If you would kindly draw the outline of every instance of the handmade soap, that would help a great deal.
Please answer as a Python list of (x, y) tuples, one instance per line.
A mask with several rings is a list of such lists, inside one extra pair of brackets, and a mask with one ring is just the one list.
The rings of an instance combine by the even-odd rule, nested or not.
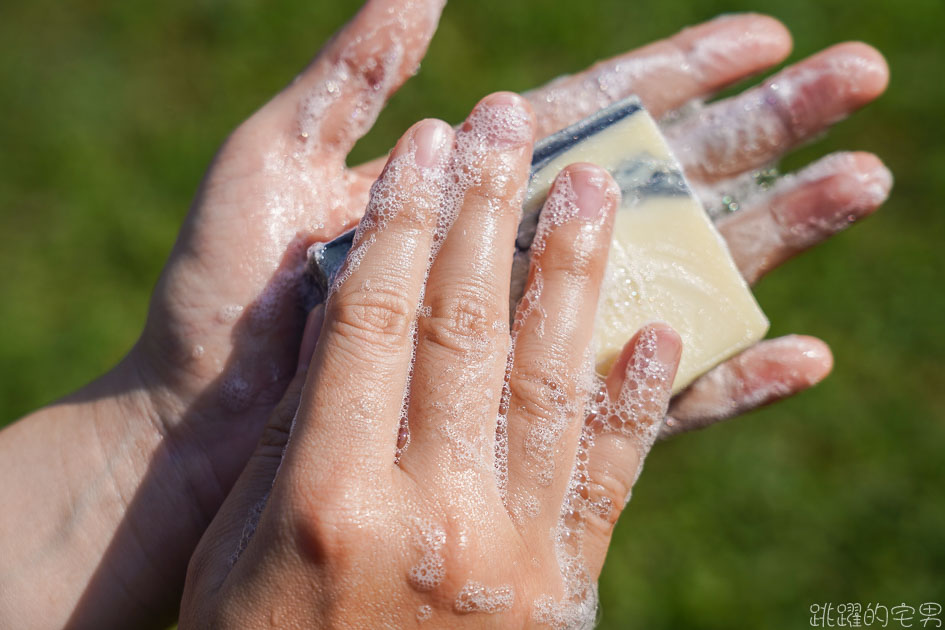
[[(739, 273), (723, 241), (687, 185), (679, 167), (651, 117), (634, 98), (616, 104), (535, 144), (531, 176), (516, 244), (518, 251), (513, 269), (513, 303), (520, 297), (527, 271), (527, 251), (533, 239), (541, 206), (557, 173), (573, 162), (592, 162), (610, 171), (622, 190), (622, 202), (617, 212), (609, 263), (595, 327), (598, 371), (605, 374), (627, 340), (645, 323), (659, 319), (671, 325), (682, 337), (683, 351), (673, 390), (678, 392), (703, 373), (764, 337), (769, 323)], [(343, 260), (351, 241), (350, 232), (327, 244), (318, 244), (311, 250), (310, 273), (320, 298)]]

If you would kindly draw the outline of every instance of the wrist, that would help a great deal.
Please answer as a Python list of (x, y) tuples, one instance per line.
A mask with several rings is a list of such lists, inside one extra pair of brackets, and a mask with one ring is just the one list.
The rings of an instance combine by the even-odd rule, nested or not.
[(36, 608), (29, 601), (56, 601), (44, 611), (50, 627), (160, 627), (177, 613), (187, 562), (222, 496), (200, 449), (180, 436), (182, 412), (174, 392), (156, 380), (135, 350), (106, 374), (66, 398), (40, 410), (0, 434), (0, 461), (6, 487), (0, 490), (3, 504), (12, 508), (0, 517), (4, 540), (18, 540), (16, 547), (0, 553), (0, 625)]

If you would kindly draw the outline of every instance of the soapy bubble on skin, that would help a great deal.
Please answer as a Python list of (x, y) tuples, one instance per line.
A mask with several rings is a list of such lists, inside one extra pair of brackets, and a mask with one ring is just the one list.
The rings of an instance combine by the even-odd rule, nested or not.
[[(649, 82), (658, 80), (664, 84), (679, 86), (676, 94), (658, 91), (660, 101), (648, 97), (644, 102), (648, 109), (658, 110), (668, 102), (679, 102), (681, 94), (688, 93), (690, 83), (703, 83), (734, 65), (743, 67), (745, 50), (779, 49), (783, 36), (777, 29), (720, 29), (698, 38), (686, 49), (668, 41), (660, 42), (630, 54), (603, 61), (580, 75), (565, 75), (540, 88), (525, 94), (533, 103), (539, 121), (555, 121), (555, 127), (540, 128), (541, 135), (547, 135), (570, 123), (590, 115), (632, 94), (647, 95), (647, 90), (640, 90)], [(713, 23), (742, 21), (743, 16), (720, 16)]]
[(220, 323), (232, 323), (236, 321), (242, 313), (244, 309), (244, 306), (236, 304), (231, 304), (229, 305), (225, 305), (221, 308), (217, 318)]
[(461, 613), (480, 613), (493, 614), (511, 609), (514, 603), (514, 588), (510, 585), (501, 585), (497, 587), (489, 587), (476, 581), (467, 581), (458, 593), (454, 602), (454, 611)]
[(431, 605), (424, 604), (419, 607), (416, 616), (417, 622), (422, 624), (432, 618), (433, 611)]
[[(571, 474), (567, 496), (553, 532), (553, 545), (562, 583), (563, 594), (559, 599), (547, 594), (541, 596), (533, 603), (532, 617), (535, 622), (558, 628), (593, 628), (597, 610), (597, 588), (587, 569), (583, 554), (584, 513), (593, 508), (587, 494), (586, 454), (593, 438), (587, 425), (582, 425), (582, 436)], [(604, 384), (594, 371), (593, 349), (587, 348), (584, 355), (584, 375), (577, 384), (577, 392), (573, 397), (564, 391), (563, 380), (547, 369), (546, 392), (553, 418), (532, 426), (526, 432), (524, 448), (529, 459), (530, 474), (541, 485), (550, 483), (554, 470), (554, 459), (559, 443), (571, 423), (584, 417), (572, 401), (589, 399), (599, 405), (591, 396)], [(558, 176), (545, 202), (530, 252), (532, 265), (530, 282), (520, 303), (513, 322), (511, 337), (513, 352), (517, 337), (528, 319), (537, 316), (541, 319), (534, 326), (539, 337), (544, 333), (545, 312), (540, 304), (544, 283), (541, 265), (541, 258), (552, 230), (578, 220), (577, 196), (573, 188), (569, 172)], [(534, 518), (541, 510), (525, 496), (506, 497), (506, 506), (513, 519)], [(603, 212), (596, 222), (581, 219), (587, 228), (601, 230), (606, 219)], [(618, 191), (612, 184), (605, 193), (613, 198), (604, 203), (615, 203)], [(504, 396), (504, 407), (499, 411), (508, 412), (508, 398)]]
[(225, 375), (220, 390), (220, 394), (221, 402), (228, 411), (235, 412), (244, 411), (250, 404), (252, 400), (253, 390), (242, 371), (239, 365), (232, 367)]
[[(819, 110), (811, 103), (812, 95), (824, 81), (833, 78), (842, 95), (831, 95), (831, 99), (838, 100), (856, 95), (862, 90), (861, 85), (871, 83), (872, 78), (885, 73), (885, 66), (876, 60), (849, 52), (838, 52), (821, 57), (816, 63), (809, 62), (784, 70), (759, 86), (734, 97), (689, 112), (688, 116), (670, 119), (661, 127), (674, 153), (685, 168), (690, 180), (709, 182), (721, 179), (730, 179), (729, 174), (744, 170), (746, 164), (760, 164), (780, 155), (796, 144), (846, 117), (846, 108), (840, 108), (834, 117), (826, 119), (815, 113)], [(712, 208), (715, 199), (704, 200)]]
[(810, 214), (806, 221), (781, 220), (779, 214), (785, 214), (784, 210), (776, 214), (782, 227), (789, 225), (790, 229), (781, 231), (781, 235), (787, 245), (799, 248), (808, 246), (828, 235), (840, 231), (854, 221), (865, 211), (879, 206), (887, 198), (892, 186), (892, 175), (886, 167), (880, 164), (864, 172), (853, 153), (840, 152), (829, 155), (802, 170), (798, 174), (784, 176), (771, 190), (771, 198), (787, 195), (805, 186), (831, 177), (842, 176), (853, 180), (852, 189), (856, 192), (841, 201), (834, 196), (830, 201), (834, 203), (829, 214), (821, 213)]
[[(724, 363), (704, 375), (674, 401), (670, 416), (666, 418), (663, 434), (670, 435), (684, 428), (693, 428), (738, 415), (746, 411), (784, 397), (818, 380), (817, 374), (829, 369), (831, 358), (828, 351), (821, 345), (812, 345), (802, 336), (790, 335), (765, 341), (733, 360), (741, 365), (737, 367), (731, 362)], [(807, 366), (798, 364), (798, 355), (810, 362)], [(811, 365), (823, 366), (820, 371), (811, 369)], [(684, 423), (673, 416), (685, 418)]]
[[(533, 604), (532, 620), (560, 629), (593, 627), (597, 614), (597, 585), (588, 572), (584, 557), (585, 521), (590, 516), (606, 520), (616, 507), (607, 497), (593, 498), (589, 488), (591, 481), (588, 469), (589, 456), (595, 437), (605, 433), (615, 433), (633, 441), (643, 456), (658, 436), (666, 408), (671, 384), (669, 369), (655, 359), (658, 340), (655, 330), (645, 328), (638, 336), (634, 353), (627, 367), (625, 385), (616, 400), (610, 400), (604, 379), (595, 372), (594, 348), (585, 350), (583, 376), (578, 388), (578, 400), (586, 400), (583, 425), (565, 499), (553, 536), (555, 555), (562, 579), (563, 594), (560, 598), (542, 594)], [(524, 320), (540, 303), (541, 268), (540, 257), (551, 228), (573, 220), (577, 214), (574, 195), (568, 178), (562, 176), (546, 202), (533, 246), (533, 283), (527, 291), (513, 328), (513, 341)], [(562, 403), (555, 420), (542, 430), (526, 436), (526, 451), (533, 460), (549, 462), (570, 418), (581, 417), (572, 407)], [(513, 517), (521, 518), (522, 510), (516, 497), (512, 502)], [(554, 392), (561, 387), (552, 385), (548, 388)]]
[[(431, 247), (417, 309), (417, 318), (432, 315), (429, 307), (424, 306), (426, 281), (441, 247), (462, 207), (468, 190), (482, 183), (481, 165), (488, 153), (494, 154), (495, 143), (523, 144), (531, 138), (530, 119), (526, 110), (514, 105), (496, 105), (485, 102), (475, 108), (467, 120), (455, 133), (453, 150), (444, 157), (444, 161), (432, 168), (418, 168), (421, 175), (418, 182), (419, 192), (434, 200), (438, 211)], [(390, 183), (379, 183), (387, 178), (383, 175), (373, 187), (368, 211), (355, 233), (356, 244), (366, 229), (382, 230), (390, 220), (411, 199), (392, 201), (398, 192)], [(450, 422), (450, 410), (443, 410), (443, 421), (440, 426), (453, 448), (450, 453), (461, 463), (481, 462), (485, 457), (482, 449), (487, 448), (491, 459), (495, 444), (485, 444), (476, 436), (463, 435), (457, 428), (459, 421)], [(416, 356), (417, 336), (415, 318), (411, 360), (394, 460), (399, 461), (409, 445), (410, 428), (406, 418), (410, 403), (409, 390), (413, 375)], [(331, 290), (335, 290), (351, 275), (348, 270), (353, 252)], [(519, 199), (524, 197), (524, 186), (514, 193)], [(410, 150), (412, 163), (416, 147), (411, 145)], [(393, 171), (400, 167), (396, 165), (386, 167)], [(489, 185), (499, 185), (494, 180)], [(484, 335), (483, 348), (487, 346)]]
[[(769, 256), (785, 251), (799, 251), (813, 245), (831, 235), (841, 231), (885, 201), (892, 186), (892, 174), (879, 162), (866, 171), (853, 153), (834, 153), (816, 162), (797, 173), (784, 176), (770, 190), (746, 195), (747, 210), (720, 218), (717, 222), (731, 248), (739, 253), (738, 257), (741, 273), (750, 281), (755, 281), (770, 265)], [(812, 196), (810, 200), (796, 201), (791, 195), (808, 187), (813, 191), (818, 182), (823, 182), (822, 196)], [(811, 207), (810, 203), (817, 203), (819, 207)]]
[(421, 554), (419, 561), (410, 570), (408, 574), (408, 581), (412, 588), (420, 592), (427, 592), (431, 591), (441, 584), (446, 574), (445, 560), (441, 552), (447, 541), (445, 530), (437, 524), (431, 521), (423, 519), (416, 519), (414, 524), (417, 531), (415, 543)]
[[(294, 240), (310, 242), (312, 236), (323, 232), (331, 216), (350, 216), (348, 190), (352, 180), (341, 162), (324, 159), (323, 131), (341, 131), (350, 141), (367, 131), (378, 115), (387, 97), (410, 64), (415, 68), (438, 19), (443, 2), (402, 2), (394, 9), (374, 12), (368, 29), (362, 28), (340, 50), (330, 47), (332, 55), (325, 54), (313, 63), (321, 67), (320, 79), (299, 99), (295, 135), (276, 138), (262, 158), (262, 202), (250, 208), (244, 220), (247, 224), (264, 226), (264, 230), (251, 237), (262, 241), (256, 255), (240, 261), (241, 271), (249, 282), (267, 281)], [(251, 334), (267, 338), (261, 341), (243, 340), (244, 362), (258, 363), (274, 351), (268, 337), (273, 323), (295, 305), (305, 265), (280, 272), (254, 302), (249, 328)], [(225, 376), (231, 385), (223, 388), (224, 396), (236, 395), (235, 399), (223, 400), (228, 409), (243, 409), (256, 395), (255, 391), (265, 384), (251, 382), (242, 387), (237, 376)], [(221, 324), (231, 324), (242, 312), (243, 305), (227, 305), (218, 315)], [(344, 97), (357, 104), (347, 117), (333, 116), (330, 111)]]
[(606, 520), (615, 507), (610, 499), (603, 497), (593, 500), (589, 486), (592, 482), (588, 470), (589, 454), (598, 435), (616, 434), (632, 440), (640, 454), (639, 465), (634, 478), (634, 484), (642, 469), (644, 458), (660, 431), (671, 386), (670, 369), (655, 358), (658, 341), (656, 331), (646, 327), (638, 336), (634, 352), (627, 366), (624, 386), (616, 400), (611, 400), (604, 380), (588, 365), (589, 378), (596, 386), (586, 405), (586, 413), (567, 493), (554, 534), (555, 553), (562, 576), (564, 592), (560, 600), (548, 595), (540, 596), (534, 604), (532, 614), (535, 621), (558, 629), (573, 628), (593, 628), (597, 611), (597, 585), (588, 572), (584, 559), (584, 539), (588, 514)]

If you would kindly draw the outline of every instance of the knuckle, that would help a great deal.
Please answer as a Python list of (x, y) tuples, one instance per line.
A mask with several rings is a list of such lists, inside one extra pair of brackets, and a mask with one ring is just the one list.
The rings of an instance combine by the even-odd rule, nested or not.
[[(527, 423), (543, 425), (558, 423), (562, 417), (576, 414), (575, 396), (576, 384), (570, 376), (570, 367), (563, 360), (553, 357), (543, 359), (540, 364), (536, 362), (530, 362), (513, 370), (509, 379), (509, 388), (511, 395), (510, 410), (522, 416)], [(564, 377), (558, 375), (569, 375)]]
[(487, 205), (494, 211), (503, 213), (518, 212), (520, 208), (528, 173), (526, 159), (517, 152), (498, 151), (486, 157), (482, 165), (482, 174), (474, 185), (467, 191), (467, 201), (474, 201)]
[(607, 252), (603, 238), (599, 235), (579, 232), (576, 238), (565, 238), (560, 229), (551, 230), (545, 250), (540, 261), (543, 271), (578, 290), (584, 290), (594, 280), (602, 277), (607, 260)]
[(311, 479), (300, 479), (301, 475), (294, 475), (295, 479), (287, 493), (284, 525), (285, 529), (284, 536), (297, 550), (301, 558), (313, 564), (337, 567), (356, 555), (365, 540), (376, 540), (378, 525), (374, 518), (365, 518), (362, 507), (371, 503), (349, 484), (311, 483)]
[(598, 472), (587, 485), (588, 490), (588, 508), (586, 512), (587, 527), (601, 536), (610, 536), (627, 501), (631, 487), (624, 476)]
[(406, 295), (406, 291), (398, 293), (394, 288), (386, 289), (375, 288), (369, 289), (363, 287), (347, 291), (340, 291), (333, 303), (331, 322), (334, 331), (342, 336), (374, 344), (392, 345), (403, 339), (408, 334), (412, 319), (413, 307)]
[(505, 321), (496, 307), (483, 297), (485, 292), (476, 286), (456, 290), (448, 297), (441, 298), (433, 303), (430, 316), (422, 320), (422, 337), (436, 345), (461, 354), (477, 354), (485, 350), (498, 339), (499, 324)]

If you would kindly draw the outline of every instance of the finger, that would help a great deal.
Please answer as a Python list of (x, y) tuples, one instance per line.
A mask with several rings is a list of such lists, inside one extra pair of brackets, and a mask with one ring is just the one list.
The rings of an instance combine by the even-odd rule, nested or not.
[(704, 375), (673, 399), (666, 422), (660, 434), (661, 438), (701, 428), (791, 396), (817, 384), (830, 373), (833, 363), (831, 352), (825, 343), (815, 338), (797, 335), (791, 335), (760, 342)]
[(556, 520), (568, 483), (584, 415), (584, 405), (588, 395), (588, 375), (594, 367), (588, 354), (611, 237), (613, 216), (621, 192), (606, 170), (590, 164), (570, 165), (558, 175), (545, 202), (532, 250), (529, 284), (516, 315), (513, 334), (514, 346), (506, 403), (509, 453), (501, 468), (508, 467), (507, 504), (514, 516), (527, 516), (532, 506), (552, 506), (535, 525), (547, 532), (549, 518)]
[(333, 470), (332, 461), (341, 468), (355, 460), (366, 465), (390, 465), (413, 347), (413, 330), (439, 214), (441, 185), (453, 137), (452, 129), (442, 121), (426, 120), (414, 126), (398, 143), (383, 174), (373, 188), (370, 203), (354, 237), (354, 245), (331, 291), (301, 408), (299, 438), (301, 457), (318, 457), (325, 461), (324, 470)]
[(579, 454), (567, 518), (574, 523), (571, 527), (584, 527), (584, 555), (591, 575), (598, 575), (603, 564), (613, 527), (629, 499), (630, 492), (642, 469), (643, 462), (658, 434), (670, 399), (672, 385), (682, 348), (680, 337), (664, 323), (645, 326), (625, 347), (606, 380), (607, 393), (597, 409), (588, 416), (582, 444), (586, 454), (585, 459)]
[(343, 29), (339, 31), (313, 62), (272, 103), (273, 113), (284, 125), (288, 133), (302, 141), (343, 156), (348, 153), (356, 141), (370, 129), (387, 100), (416, 70), (434, 33), (444, 4), (444, 0), (369, 0)]
[(743, 210), (722, 218), (717, 224), (741, 273), (749, 283), (754, 283), (764, 275), (799, 253), (825, 240), (875, 211), (887, 198), (892, 186), (892, 175), (877, 157), (867, 153), (836, 153), (822, 159), (793, 176), (785, 177), (769, 192)]
[(540, 137), (548, 135), (632, 94), (639, 96), (652, 115), (658, 117), (669, 110), (679, 107), (691, 99), (708, 94), (781, 62), (791, 51), (791, 37), (786, 28), (774, 18), (751, 14), (724, 16), (684, 30), (669, 38), (599, 63), (576, 75), (563, 77), (525, 94), (535, 109), (539, 122)]
[(508, 352), (508, 301), (511, 263), (534, 139), (534, 118), (526, 101), (513, 93), (499, 93), (485, 98), (474, 109), (457, 134), (451, 175), (456, 177), (456, 191), (448, 195), (459, 200), (461, 205), (431, 268), (425, 296), (426, 315), (418, 321), (415, 375), (410, 396), (410, 445), (400, 459), (401, 467), (407, 470), (451, 471), (493, 465), (495, 420)]
[(729, 178), (771, 162), (793, 147), (814, 136), (876, 98), (885, 90), (889, 76), (887, 64), (881, 54), (870, 46), (860, 43), (845, 43), (834, 46), (780, 72), (759, 86), (734, 97), (710, 104), (697, 114), (665, 128), (667, 139), (684, 168), (688, 178), (697, 182), (712, 182)]

